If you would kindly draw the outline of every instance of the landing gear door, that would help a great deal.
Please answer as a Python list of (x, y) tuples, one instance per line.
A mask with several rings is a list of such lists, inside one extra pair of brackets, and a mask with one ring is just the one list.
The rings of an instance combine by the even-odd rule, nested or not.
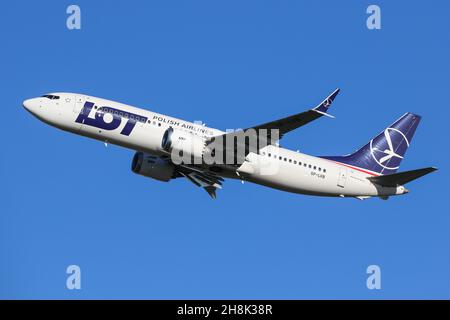
[(340, 187), (344, 188), (347, 178), (347, 168), (343, 167), (341, 167), (339, 171), (339, 175), (337, 185)]

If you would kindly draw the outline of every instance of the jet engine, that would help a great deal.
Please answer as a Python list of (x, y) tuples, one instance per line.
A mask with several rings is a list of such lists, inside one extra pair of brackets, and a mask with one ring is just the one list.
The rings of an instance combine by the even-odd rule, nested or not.
[(166, 182), (177, 176), (174, 165), (167, 159), (162, 158), (148, 153), (136, 152), (133, 158), (131, 168), (134, 173), (158, 180)]
[(187, 161), (191, 161), (188, 163), (198, 163), (193, 161), (201, 161), (205, 150), (205, 139), (199, 136), (179, 130), (176, 130), (171, 127), (169, 127), (165, 132), (163, 136), (161, 144), (161, 148), (165, 151), (171, 153), (171, 159), (175, 164), (186, 163)]

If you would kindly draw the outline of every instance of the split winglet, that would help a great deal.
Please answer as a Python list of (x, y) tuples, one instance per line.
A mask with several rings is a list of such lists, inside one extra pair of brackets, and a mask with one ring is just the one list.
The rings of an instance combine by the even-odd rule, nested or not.
[(333, 118), (335, 117), (327, 113), (328, 109), (329, 108), (340, 91), (340, 90), (338, 87), (337, 89), (321, 102), (318, 106), (313, 109), (312, 110), (316, 112), (329, 117)]

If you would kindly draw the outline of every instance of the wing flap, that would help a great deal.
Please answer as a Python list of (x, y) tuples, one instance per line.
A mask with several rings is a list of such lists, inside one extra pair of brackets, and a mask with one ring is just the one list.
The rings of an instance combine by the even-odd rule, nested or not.
[(223, 178), (214, 174), (200, 169), (192, 166), (182, 165), (177, 166), (177, 167), (180, 174), (186, 178), (195, 185), (204, 189), (211, 197), (211, 198), (216, 199), (216, 190), (222, 188), (222, 183), (224, 180)]

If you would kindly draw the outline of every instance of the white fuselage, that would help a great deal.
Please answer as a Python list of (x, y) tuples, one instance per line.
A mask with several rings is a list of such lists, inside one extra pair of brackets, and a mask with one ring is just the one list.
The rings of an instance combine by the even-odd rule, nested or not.
[[(170, 127), (176, 128), (206, 138), (223, 134), (223, 131), (186, 121), (116, 102), (80, 94), (68, 93), (54, 93), (60, 99), (54, 100), (43, 97), (29, 99), (24, 102), (25, 108), (38, 118), (51, 125), (67, 131), (138, 151), (159, 155), (165, 155), (161, 148), (161, 143), (164, 132)], [(366, 178), (378, 174), (343, 164), (293, 151), (273, 145), (269, 145), (260, 150), (259, 154), (253, 153), (248, 154), (245, 161), (239, 168), (223, 166), (224, 170), (220, 175), (226, 178), (235, 178), (290, 192), (303, 194), (329, 196), (355, 197), (386, 196), (406, 193), (404, 187), (382, 187), (372, 183)], [(98, 108), (108, 108), (120, 118), (116, 125), (104, 129), (89, 125), (86, 121), (76, 122), (87, 101), (92, 103), (92, 108), (89, 113), (84, 115), (90, 121), (94, 119)], [(130, 129), (128, 121), (129, 117), (138, 117), (139, 121)], [(112, 125), (115, 120), (106, 114), (102, 122)]]

